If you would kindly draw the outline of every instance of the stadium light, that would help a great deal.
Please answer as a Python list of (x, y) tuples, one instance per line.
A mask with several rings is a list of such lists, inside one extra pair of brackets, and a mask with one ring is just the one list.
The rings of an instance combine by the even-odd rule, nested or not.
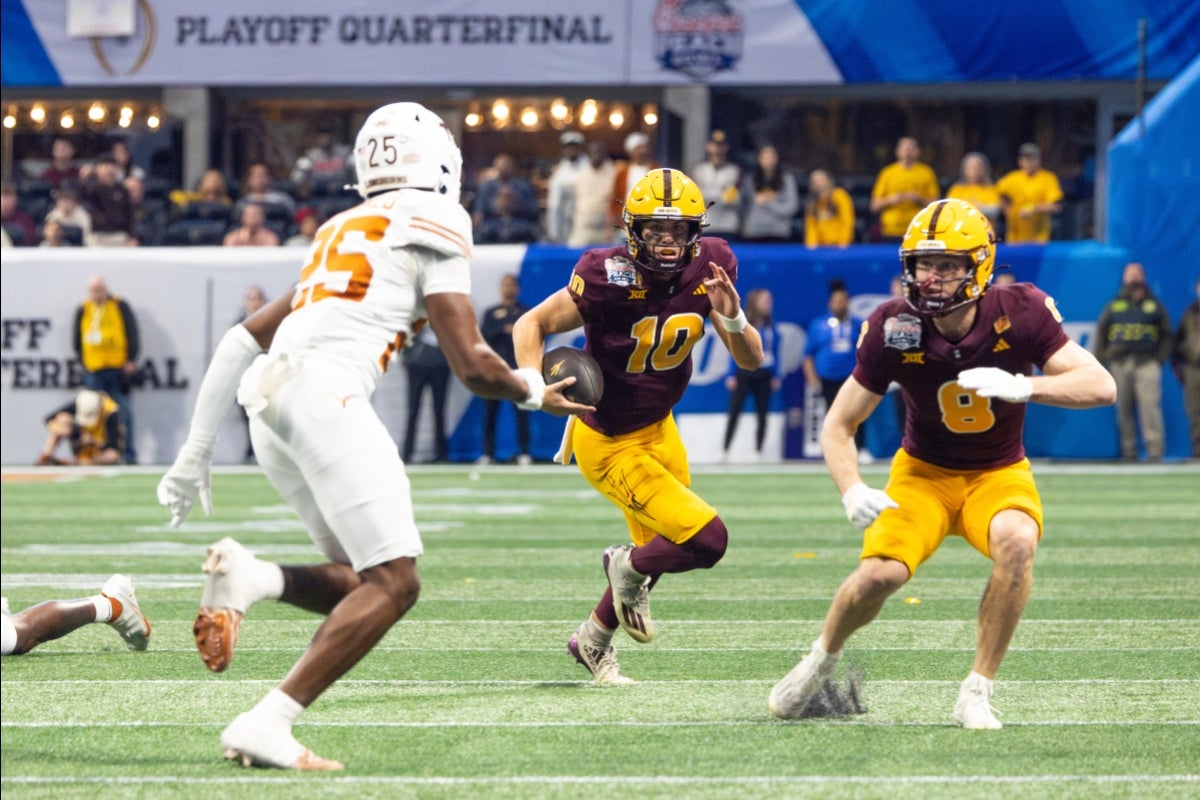
[(97, 102), (90, 107), (87, 113), (88, 118), (91, 122), (98, 123), (102, 122), (107, 117), (107, 111), (103, 104)]
[(31, 108), (29, 114), (30, 120), (39, 125), (45, 122), (46, 118), (46, 109), (42, 104), (36, 103)]
[(60, 127), (68, 130), (74, 127), (75, 122), (74, 113), (71, 109), (64, 110), (60, 116), (59, 123)]

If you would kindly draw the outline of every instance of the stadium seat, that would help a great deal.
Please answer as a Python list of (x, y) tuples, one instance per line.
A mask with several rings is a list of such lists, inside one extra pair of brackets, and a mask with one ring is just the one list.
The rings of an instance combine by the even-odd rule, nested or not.
[(217, 221), (228, 224), (230, 217), (230, 207), (222, 203), (200, 201), (188, 203), (183, 210), (182, 220), (202, 220)]
[(181, 219), (170, 224), (163, 233), (162, 242), (163, 246), (220, 246), (223, 242), (226, 229), (226, 223), (213, 220)]

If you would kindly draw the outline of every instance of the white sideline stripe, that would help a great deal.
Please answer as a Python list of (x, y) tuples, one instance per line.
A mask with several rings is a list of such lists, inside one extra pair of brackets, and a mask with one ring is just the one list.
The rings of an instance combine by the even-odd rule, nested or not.
[[(748, 727), (826, 724), (863, 727), (898, 728), (918, 727), (947, 728), (955, 727), (951, 722), (875, 721), (846, 718), (788, 721), (765, 718), (761, 720), (615, 721), (447, 721), (407, 722), (387, 721), (371, 722), (303, 721), (297, 724), (301, 728), (395, 728), (399, 729), (476, 728), (574, 728), (617, 727), (640, 728)], [(63, 721), (0, 722), (0, 728), (29, 729), (57, 728), (70, 729), (103, 728), (225, 728), (226, 722), (215, 722)], [(1027, 722), (1004, 722), (1005, 728), (1024, 727), (1084, 727), (1095, 726), (1118, 727), (1169, 726), (1200, 727), (1200, 720), (1133, 720), (1117, 722), (1096, 720), (1044, 720)]]
[(147, 776), (143, 777), (117, 776), (60, 777), (38, 776), (4, 776), (0, 781), (5, 784), (42, 785), (155, 785), (188, 784), (225, 785), (249, 784), (272, 785), (300, 784), (313, 786), (326, 783), (367, 785), (426, 786), (569, 785), (607, 785), (620, 784), (638, 787), (645, 785), (686, 786), (719, 784), (726, 785), (880, 785), (966, 785), (977, 783), (1004, 785), (1033, 785), (1047, 783), (1113, 784), (1144, 783), (1164, 784), (1200, 782), (1200, 774), (1101, 775), (1060, 774), (1050, 775), (989, 775), (847, 776), (825, 775), (775, 776), (512, 776), (478, 777), (340, 776), (286, 775), (257, 775), (222, 777)]
[[(156, 685), (277, 684), (278, 679), (117, 679), (54, 679), (42, 680), (4, 679), (4, 687), (17, 684), (36, 685), (83, 685), (106, 684)], [(586, 685), (590, 682), (570, 680), (508, 680), (492, 679), (470, 680), (360, 679), (343, 678), (337, 681), (337, 685), (388, 686), (398, 685), (409, 686), (541, 686), (549, 683)], [(1200, 678), (1182, 679), (1062, 679), (1004, 680), (996, 682), (1003, 686), (1032, 685), (1129, 685), (1200, 684)], [(639, 685), (755, 685), (772, 682), (774, 678), (757, 679), (710, 679), (638, 680)], [(924, 679), (907, 680), (894, 679), (864, 680), (870, 686), (936, 686), (961, 684), (961, 679), (944, 680)]]

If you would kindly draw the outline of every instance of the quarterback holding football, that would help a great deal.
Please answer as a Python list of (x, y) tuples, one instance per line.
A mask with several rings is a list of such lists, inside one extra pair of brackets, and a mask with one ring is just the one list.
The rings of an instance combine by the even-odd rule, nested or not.
[[(716, 510), (692, 491), (686, 453), (671, 411), (686, 388), (692, 371), (692, 350), (704, 335), (707, 320), (740, 367), (754, 370), (764, 358), (760, 335), (747, 321), (735, 289), (737, 261), (724, 239), (700, 237), (707, 222), (707, 205), (697, 185), (680, 170), (653, 169), (629, 191), (623, 211), (626, 244), (587, 251), (578, 261), (567, 284), (517, 321), (513, 335), (519, 367), (540, 367), (547, 335), (584, 327), (586, 350), (597, 362), (603, 374), (603, 393), (592, 411), (569, 418), (558, 460), (568, 464), (572, 455), (589, 483), (623, 512), (634, 545), (610, 546), (601, 558), (608, 585), (600, 602), (569, 640), (568, 650), (602, 686), (633, 683), (619, 669), (612, 640), (618, 626), (638, 642), (649, 642), (655, 632), (648, 596), (662, 575), (713, 567), (725, 553), (728, 532)], [(575, 413), (560, 405), (560, 398), (547, 395), (542, 409), (559, 415)]]

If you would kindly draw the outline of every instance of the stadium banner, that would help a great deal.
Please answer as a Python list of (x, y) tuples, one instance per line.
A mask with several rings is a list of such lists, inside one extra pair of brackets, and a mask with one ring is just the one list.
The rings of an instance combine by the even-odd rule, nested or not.
[[(244, 288), (257, 284), (272, 298), (289, 290), (298, 272), (302, 251), (294, 248), (153, 248), (133, 249), (6, 249), (0, 279), (0, 328), (3, 332), (0, 380), (0, 464), (32, 464), (44, 441), (43, 417), (70, 399), (81, 384), (80, 368), (72, 350), (70, 323), (92, 273), (105, 276), (111, 292), (126, 299), (139, 319), (142, 343), (140, 384), (132, 393), (137, 450), (143, 463), (169, 463), (183, 441), (201, 377), (222, 334), (237, 321)], [(885, 296), (899, 265), (895, 247), (867, 245), (844, 249), (806, 249), (800, 245), (735, 245), (739, 261), (739, 292), (763, 287), (773, 292), (781, 345), (779, 355), (783, 389), (774, 396), (764, 460), (816, 458), (821, 408), (808, 399), (800, 366), (809, 322), (825, 312), (828, 281), (838, 277), (850, 288), (853, 314), (865, 317)], [(1091, 241), (1040, 246), (1000, 246), (998, 260), (1023, 281), (1033, 281), (1055, 297), (1069, 335), (1087, 348), (1100, 312), (1116, 291), (1127, 255), (1123, 250)], [(473, 268), (472, 298), (478, 312), (497, 302), (502, 275), (520, 274), (523, 301), (531, 306), (566, 285), (580, 251), (551, 245), (477, 247)], [(711, 328), (695, 349), (692, 382), (675, 412), (694, 463), (720, 462), (728, 400), (724, 382), (731, 360)], [(1025, 441), (1030, 457), (1114, 458), (1119, 454), (1113, 408), (1070, 411), (1031, 404)], [(481, 454), (482, 403), (453, 380), (447, 412), (452, 460), (471, 461)], [(384, 376), (373, 402), (399, 445), (407, 414), (405, 375), (395, 363)], [(1180, 387), (1167, 369), (1163, 394), (1169, 457), (1185, 457), (1189, 447)], [(867, 445), (876, 457), (888, 457), (900, 443), (889, 397), (867, 422)], [(547, 414), (532, 414), (533, 456), (548, 460), (558, 447), (564, 421)], [(240, 462), (246, 438), (241, 416), (232, 409), (219, 438), (218, 463)], [(1187, 275), (1152, 276), (1152, 285), (1177, 321), (1186, 301)], [(729, 461), (759, 461), (753, 449), (753, 413), (743, 413)], [(497, 455), (502, 459), (516, 455), (512, 413), (501, 413)], [(434, 452), (428, 408), (423, 412), (415, 458), (422, 461)], [(547, 346), (582, 343), (582, 330), (554, 336)]]
[(436, 4), (407, 0), (382, 4), (372, 0), (262, 2), (249, 6), (240, 0), (210, 0), (202, 4), (180, 0), (136, 0), (134, 33), (130, 36), (74, 35), (71, 3), (4, 0), (3, 85), (119, 86), (156, 84), (257, 85), (527, 85), (547, 82), (568, 85), (670, 84), (709, 79), (738, 83), (839, 82), (840, 75), (800, 8), (790, 0), (744, 0), (734, 3), (700, 3), (672, 0), (597, 3), (592, 0), (561, 0), (551, 5), (530, 0), (442, 0)]
[(1123, 0), (1014, 0), (989, 6), (955, 0), (929, 0), (919, 5), (861, 0), (583, 0), (442, 0), (436, 4), (415, 0), (342, 0), (267, 0), (249, 5), (239, 0), (110, 0), (104, 4), (39, 0), (3, 0), (0, 33), (0, 82), (5, 86), (256, 85), (335, 86), (634, 85), (784, 85), (1035, 80), (1133, 80), (1137, 73), (1139, 20), (1146, 20), (1148, 78), (1169, 80), (1200, 51), (1200, 4), (1187, 0), (1130, 3)]

